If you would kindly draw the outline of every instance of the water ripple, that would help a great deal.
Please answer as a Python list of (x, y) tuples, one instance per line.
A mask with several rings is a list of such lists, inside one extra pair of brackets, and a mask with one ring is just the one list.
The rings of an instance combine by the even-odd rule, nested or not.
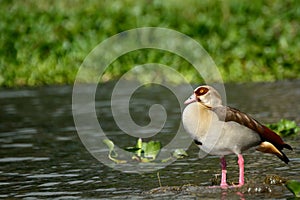
[(65, 191), (63, 192), (30, 192), (25, 194), (19, 195), (14, 196), (17, 197), (23, 197), (38, 196), (47, 197), (52, 196), (65, 195), (69, 195), (80, 194), (80, 192), (69, 192)]
[(26, 177), (29, 178), (38, 178), (36, 179), (43, 178), (49, 178), (64, 177), (77, 177), (80, 175), (78, 174), (64, 174), (53, 173), (49, 174), (42, 174), (30, 175)]
[(50, 160), (50, 158), (46, 157), (7, 157), (5, 158), (0, 158), (0, 162), (15, 162), (30, 161), (41, 161)]

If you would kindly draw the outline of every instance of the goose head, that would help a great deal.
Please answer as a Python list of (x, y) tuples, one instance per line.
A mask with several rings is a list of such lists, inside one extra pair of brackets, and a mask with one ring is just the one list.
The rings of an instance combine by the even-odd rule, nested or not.
[(184, 103), (185, 104), (190, 104), (196, 102), (200, 103), (206, 107), (209, 108), (211, 108), (222, 105), (222, 100), (220, 95), (214, 88), (210, 86), (204, 85), (205, 86), (200, 86), (195, 89), (193, 93)]

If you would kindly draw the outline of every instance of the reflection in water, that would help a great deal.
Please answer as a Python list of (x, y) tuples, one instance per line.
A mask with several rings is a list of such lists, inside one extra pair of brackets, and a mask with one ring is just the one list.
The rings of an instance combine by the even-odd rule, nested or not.
[[(179, 186), (190, 184), (199, 186), (196, 193), (186, 192), (166, 193), (157, 195), (144, 193), (159, 186), (156, 172), (143, 174), (129, 174), (114, 170), (105, 166), (92, 157), (83, 146), (78, 137), (74, 126), (71, 108), (72, 86), (60, 86), (13, 90), (0, 90), (0, 97), (0, 198), (71, 198), (91, 198), (98, 199), (110, 197), (123, 198), (182, 198), (190, 199), (195, 197), (204, 198), (239, 199), (284, 198), (290, 197), (291, 193), (281, 186), (273, 187), (272, 193), (260, 193), (244, 190), (237, 191), (212, 191), (206, 188), (211, 184), (212, 177), (219, 172), (219, 157), (210, 156), (201, 160), (197, 159), (198, 148), (193, 144), (188, 151), (189, 156), (178, 160), (160, 171), (160, 183), (164, 186)], [(299, 125), (300, 121), (299, 111), (300, 107), (300, 81), (261, 84), (227, 85), (227, 100), (228, 104), (251, 114), (259, 120), (268, 123), (277, 121), (282, 118), (294, 119)], [(163, 104), (167, 111), (168, 119), (162, 131), (151, 139), (162, 141), (164, 146), (171, 140), (180, 123), (181, 112), (178, 108), (178, 102), (174, 100), (174, 96), (164, 88), (158, 87), (147, 87), (139, 89), (133, 97), (130, 107), (133, 119), (139, 124), (146, 125), (149, 121), (148, 112), (149, 106), (155, 103)], [(245, 153), (246, 169), (245, 174), (247, 183), (254, 185), (262, 184), (266, 174), (276, 174), (289, 179), (300, 179), (299, 137), (286, 139), (294, 148), (294, 152), (286, 152), (291, 161), (289, 165), (282, 163), (278, 158), (250, 150)], [(120, 147), (133, 146), (137, 140), (123, 133), (116, 125), (113, 119), (110, 108), (110, 99), (113, 83), (109, 83), (98, 88), (96, 103), (99, 121), (112, 140)], [(235, 183), (238, 173), (235, 156), (228, 156), (228, 180)], [(281, 95), (284, 90), (286, 95)], [(151, 88), (151, 96), (148, 95)]]

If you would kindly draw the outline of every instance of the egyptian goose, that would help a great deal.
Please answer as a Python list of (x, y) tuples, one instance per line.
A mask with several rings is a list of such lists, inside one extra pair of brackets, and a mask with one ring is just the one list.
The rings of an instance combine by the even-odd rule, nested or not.
[(226, 180), (226, 164), (225, 155), (234, 154), (238, 155), (239, 175), (239, 182), (238, 186), (244, 185), (244, 160), (242, 154), (243, 151), (253, 147), (257, 147), (257, 150), (266, 153), (274, 154), (287, 164), (290, 160), (282, 151), (283, 147), (292, 151), (292, 147), (284, 142), (277, 134), (248, 115), (236, 109), (227, 106), (223, 106), (221, 98), (218, 92), (213, 87), (205, 85), (197, 87), (194, 92), (185, 102), (187, 105), (182, 114), (182, 119), (184, 127), (194, 140), (202, 152), (204, 151), (207, 154), (220, 156), (222, 172), (220, 187), (224, 188), (228, 187)]

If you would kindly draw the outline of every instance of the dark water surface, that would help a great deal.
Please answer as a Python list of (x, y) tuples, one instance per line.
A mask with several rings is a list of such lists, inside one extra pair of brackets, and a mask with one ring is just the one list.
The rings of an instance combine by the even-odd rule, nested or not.
[[(4, 89), (0, 90), (0, 198), (47, 199), (104, 199), (108, 198), (117, 199), (203, 199), (207, 198), (238, 199), (277, 199), (288, 198), (293, 196), (284, 186), (272, 187), (272, 192), (256, 192), (244, 190), (232, 192), (220, 191), (206, 188), (211, 184), (211, 180), (215, 175), (220, 173), (219, 158), (212, 156), (199, 160), (197, 156), (198, 151), (195, 145), (191, 145), (188, 151), (189, 156), (178, 160), (165, 168), (159, 171), (161, 186), (182, 186), (188, 184), (196, 185), (200, 188), (195, 192), (168, 192), (151, 195), (148, 191), (159, 186), (157, 171), (141, 174), (124, 173), (106, 166), (91, 156), (79, 139), (74, 125), (72, 113), (72, 86), (54, 86), (47, 87), (8, 90)], [(282, 118), (294, 120), (300, 125), (300, 81), (285, 81), (285, 82), (233, 85), (226, 85), (227, 99), (228, 104), (249, 113), (257, 119), (265, 123), (276, 122)], [(140, 125), (146, 125), (149, 121), (148, 113), (149, 105), (157, 103), (164, 105), (168, 114), (168, 119), (162, 131), (154, 138), (161, 140), (163, 144), (167, 143), (177, 130), (180, 123), (181, 113), (178, 104), (171, 92), (161, 87), (142, 87), (133, 97), (133, 102), (130, 107), (133, 119)], [(291, 161), (289, 165), (285, 165), (277, 157), (259, 153), (252, 150), (245, 152), (245, 174), (247, 183), (262, 184), (266, 175), (278, 175), (287, 179), (300, 179), (300, 137), (292, 138), (285, 138), (286, 142), (295, 147), (293, 152), (285, 151)], [(135, 145), (136, 140), (123, 133), (117, 126), (113, 119), (110, 109), (110, 96), (114, 84), (110, 83), (97, 88), (96, 107), (101, 117), (100, 123), (104, 131), (110, 134), (110, 138), (122, 147)], [(228, 156), (228, 180), (234, 182), (238, 181), (238, 170), (235, 156)]]

